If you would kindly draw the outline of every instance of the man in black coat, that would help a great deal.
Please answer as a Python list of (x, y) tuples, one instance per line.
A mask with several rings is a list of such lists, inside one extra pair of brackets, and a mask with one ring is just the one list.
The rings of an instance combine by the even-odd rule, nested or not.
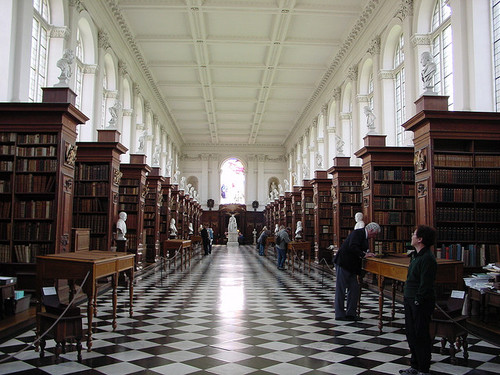
[(202, 225), (202, 229), (200, 234), (201, 234), (204, 251), (204, 255), (208, 255), (210, 252), (210, 240), (209, 233), (205, 225)]
[[(336, 265), (336, 281), (335, 304), (335, 320), (343, 320), (358, 321), (363, 319), (358, 317), (356, 311), (360, 292), (360, 288), (357, 277), (362, 271), (362, 258), (372, 256), (376, 255), (369, 251), (369, 244), (368, 240), (377, 236), (381, 230), (380, 226), (376, 223), (372, 222), (367, 225), (363, 228), (352, 231), (343, 243), (335, 257), (334, 262)], [(347, 311), (345, 308), (344, 301), (347, 295)]]

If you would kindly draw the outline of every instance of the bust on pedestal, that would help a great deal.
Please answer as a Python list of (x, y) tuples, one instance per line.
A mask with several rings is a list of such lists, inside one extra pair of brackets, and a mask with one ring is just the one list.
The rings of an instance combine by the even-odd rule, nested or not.
[(116, 225), (117, 230), (116, 245), (116, 250), (120, 252), (125, 252), (127, 251), (126, 244), (127, 240), (125, 236), (127, 232), (126, 222), (127, 218), (127, 214), (123, 211), (119, 213), (119, 218)]

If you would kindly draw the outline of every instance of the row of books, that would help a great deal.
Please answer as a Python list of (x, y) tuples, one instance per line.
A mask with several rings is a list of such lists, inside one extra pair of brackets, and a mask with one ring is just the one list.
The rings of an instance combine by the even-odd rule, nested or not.
[(451, 170), (437, 169), (435, 171), (435, 177), (436, 183), (454, 183), (458, 184), (460, 183), (473, 184), (477, 183), (486, 184), (496, 184), (500, 183), (500, 170), (485, 169), (478, 170), (466, 169), (455, 169)]
[(410, 243), (409, 242), (401, 241), (396, 241), (392, 240), (394, 241), (375, 241), (374, 243), (374, 247), (373, 252), (380, 254), (389, 252), (404, 253), (405, 253), (410, 245)]
[(469, 188), (461, 188), (457, 189), (451, 188), (435, 188), (435, 196), (436, 200), (444, 202), (469, 202), (473, 201), (473, 190)]
[(11, 191), (11, 184), (9, 179), (5, 179), (7, 180), (0, 180), (0, 193), (7, 193)]
[(0, 201), (0, 218), (6, 218), (10, 217), (11, 209), (11, 201), (9, 200), (7, 201)]
[(357, 205), (356, 206), (346, 205), (342, 205), (341, 207), (340, 205), (339, 212), (341, 217), (351, 217), (353, 218), (356, 213), (361, 211), (361, 206)]
[(10, 263), (12, 258), (11, 257), (10, 245), (6, 244), (0, 244), (0, 263)]
[(90, 228), (92, 233), (97, 233), (95, 232), (102, 233), (108, 231), (108, 224), (107, 215), (80, 215), (74, 218), (75, 225), (81, 228)]
[(14, 240), (35, 241), (48, 241), (52, 239), (52, 235), (53, 227), (52, 223), (48, 222), (17, 222), (15, 226), (13, 227), (14, 231)]
[(17, 261), (17, 262), (22, 263), (30, 263), (34, 262), (34, 253), (32, 253), (30, 246), (26, 245), (15, 245), (14, 248)]
[(109, 184), (106, 182), (93, 182), (85, 183), (80, 181), (80, 182), (76, 184), (75, 191), (75, 196), (107, 196), (109, 189)]
[(373, 206), (375, 210), (395, 209), (410, 210), (415, 210), (415, 202), (414, 198), (392, 197), (374, 197), (373, 202)]
[(107, 200), (103, 200), (98, 198), (81, 198), (75, 201), (75, 209), (79, 212), (85, 212), (94, 213), (103, 212), (107, 212), (109, 207)]
[(408, 170), (404, 170), (400, 169), (390, 170), (385, 169), (381, 170), (374, 170), (374, 178), (377, 180), (382, 180), (389, 181), (387, 180), (406, 181), (414, 181), (414, 169)]
[(411, 196), (415, 194), (415, 189), (414, 185), (402, 184), (374, 184), (373, 189), (374, 194), (383, 195), (402, 195)]
[(9, 222), (0, 221), (0, 239), (3, 240), (10, 241), (11, 237), (11, 223)]
[(76, 167), (75, 173), (75, 177), (79, 180), (102, 180), (107, 181), (109, 177), (109, 164), (100, 164), (94, 165), (90, 164), (78, 163)]
[(381, 225), (394, 224), (415, 225), (415, 216), (413, 212), (396, 212), (378, 211), (374, 211), (374, 221)]
[(12, 172), (13, 168), (13, 161), (4, 160), (0, 160), (0, 171), (3, 172)]
[(473, 167), (473, 155), (466, 155), (446, 154), (442, 154), (434, 153), (434, 166), (445, 167)]
[(16, 133), (12, 133), (2, 132), (0, 134), (0, 142), (15, 142), (15, 139)]
[(16, 163), (16, 167), (18, 172), (53, 172), (57, 171), (57, 168), (59, 163), (57, 159), (17, 159)]
[(120, 187), (120, 194), (135, 195), (137, 195), (139, 192), (139, 187)]
[(18, 132), (17, 143), (24, 144), (53, 144), (57, 142), (57, 134), (40, 133), (34, 134), (31, 133), (27, 134), (19, 134)]
[(15, 205), (14, 214), (16, 218), (31, 218), (50, 219), (52, 212), (53, 201), (49, 200), (31, 200), (27, 201), (20, 201)]
[(44, 175), (22, 174), (24, 175), (16, 175), (16, 188), (17, 192), (28, 192), (49, 193), (54, 192), (55, 186), (55, 176), (51, 175), (48, 176)]
[(362, 198), (360, 193), (356, 194), (349, 194), (341, 193), (339, 199), (340, 202), (343, 203), (361, 203), (361, 200)]
[(0, 155), (13, 155), (15, 151), (15, 146), (13, 145), (0, 145)]
[(412, 234), (414, 229), (413, 226), (382, 226), (381, 231), (377, 238), (380, 240), (398, 241), (398, 239), (411, 239)]
[(16, 152), (17, 156), (30, 157), (47, 157), (45, 156), (55, 157), (57, 154), (57, 148), (58, 147), (54, 146), (34, 147), (30, 145), (29, 147), (17, 147), (17, 148)]
[(500, 245), (493, 245), (479, 244), (481, 245), (469, 244), (456, 243), (452, 244), (440, 244), (435, 250), (435, 258), (456, 260), (464, 262), (464, 267), (484, 267), (486, 264), (500, 262)]

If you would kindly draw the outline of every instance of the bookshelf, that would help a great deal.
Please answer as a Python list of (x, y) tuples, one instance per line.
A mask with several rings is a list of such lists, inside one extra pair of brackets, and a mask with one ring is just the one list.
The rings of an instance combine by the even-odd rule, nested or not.
[(295, 231), (293, 220), (292, 197), (291, 192), (285, 192), (284, 201), (284, 212), (285, 224), (284, 222), (285, 227), (289, 227), (292, 231), (292, 235), (294, 235)]
[(327, 248), (333, 244), (333, 210), (331, 192), (332, 181), (328, 176), (328, 172), (317, 170), (311, 182), (313, 188), (314, 214), (314, 237), (315, 259), (316, 262), (320, 262), (324, 260), (328, 263), (332, 263), (333, 259), (333, 252)]
[(130, 154), (130, 163), (121, 163), (120, 168), (122, 175), (119, 187), (119, 212), (123, 211), (127, 213), (127, 252), (135, 254), (135, 267), (137, 271), (143, 269), (143, 258), (145, 238), (144, 229), (144, 216), (145, 200), (147, 193), (146, 174), (152, 170), (146, 163), (146, 155), (140, 154)]
[(75, 169), (75, 182), (73, 208), (73, 226), (79, 228), (90, 228), (90, 250), (98, 250), (109, 251), (113, 245), (113, 233), (116, 232), (115, 225), (118, 218), (118, 206), (119, 186), (121, 178), (120, 165), (120, 156), (129, 150), (119, 142), (120, 134), (117, 130), (103, 129), (98, 129), (98, 142), (77, 142), (77, 153)]
[(284, 196), (280, 196), (277, 202), (277, 212), (279, 220), (278, 222), (281, 228), (282, 224), (286, 229), (286, 218), (285, 207)]
[(17, 288), (33, 291), (36, 256), (48, 254), (69, 252), (71, 247), (74, 171), (76, 152), (76, 126), (84, 123), (89, 119), (73, 105), (75, 95), (69, 88), (44, 88), (42, 103), (0, 103), (0, 269), (1, 275), (18, 277)]
[(364, 137), (365, 146), (354, 154), (363, 160), (362, 167), (363, 211), (365, 224), (373, 220), (380, 224), (382, 231), (374, 241), (373, 250), (378, 253), (385, 253), (389, 252), (402, 253), (406, 252), (411, 243), (411, 238), (415, 225), (415, 186), (413, 162), (413, 147), (397, 147), (385, 145), (385, 135), (368, 135)]
[(170, 211), (170, 207), (172, 186), (170, 177), (166, 177), (162, 183), (161, 188), (161, 194), (162, 196), (160, 208), (160, 222), (159, 226), (160, 238), (160, 245), (163, 246), (164, 241), (169, 239), (170, 233), (169, 229), (170, 225), (170, 217), (171, 219)]
[(173, 185), (172, 184), (171, 195), (171, 199), (169, 203), (170, 215), (170, 220), (174, 219), (177, 231), (177, 236), (175, 237), (170, 234), (170, 221), (168, 222), (169, 238), (177, 238), (182, 239), (181, 234), (179, 230), (178, 221), (178, 214), (179, 194), (178, 185), (177, 184)]
[[(422, 97), (416, 104), (420, 111), (402, 126), (414, 133), (414, 157), (416, 176), (416, 208), (417, 222), (435, 227), (437, 231), (437, 240), (436, 253), (438, 257), (462, 260), (467, 273), (473, 271), (488, 263), (500, 261), (500, 136), (500, 113), (447, 111), (447, 97)], [(430, 110), (428, 104), (429, 100), (433, 100), (434, 104)]]
[(291, 201), (292, 209), (292, 223), (293, 221), (292, 230), (293, 236), (295, 236), (295, 232), (297, 228), (297, 223), (298, 221), (302, 221), (302, 202), (301, 193), (299, 189), (299, 186), (293, 186), (293, 188), (291, 193), (291, 197), (292, 203)]
[(361, 184), (362, 178), (362, 168), (357, 166), (350, 166), (350, 157), (336, 157), (333, 161), (333, 165), (327, 172), (332, 175), (332, 185), (331, 189), (332, 195), (333, 219), (333, 244), (338, 249), (349, 234), (354, 228), (355, 224), (354, 215), (358, 212), (362, 212), (362, 188)]
[(177, 237), (180, 239), (188, 239), (188, 226), (186, 214), (185, 198), (185, 194), (184, 190), (179, 190), (178, 194), (177, 211), (177, 227), (178, 233)]
[(303, 180), (303, 184), (300, 188), (301, 198), (302, 214), (303, 236), (303, 240), (312, 244), (313, 245), (315, 241), (315, 236), (314, 229), (315, 231), (314, 212), (314, 208), (313, 187), (310, 180)]
[(161, 171), (159, 167), (153, 167), (148, 175), (146, 179), (147, 189), (147, 193), (145, 198), (144, 217), (144, 227), (146, 250), (146, 263), (155, 263), (159, 260), (160, 248), (160, 212), (162, 205), (162, 201), (163, 197), (162, 192), (162, 185), (166, 178), (160, 175)]

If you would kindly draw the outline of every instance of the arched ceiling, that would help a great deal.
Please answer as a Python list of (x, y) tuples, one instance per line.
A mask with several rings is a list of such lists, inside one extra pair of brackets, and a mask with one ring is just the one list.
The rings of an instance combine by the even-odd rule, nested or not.
[(244, 144), (258, 146), (282, 145), (304, 114), (310, 107), (332, 73), (332, 68), (361, 22), (366, 19), (366, 9), (379, 1), (371, 0), (115, 0), (114, 5), (130, 34), (152, 81), (184, 143), (188, 145), (205, 144), (220, 146)]

